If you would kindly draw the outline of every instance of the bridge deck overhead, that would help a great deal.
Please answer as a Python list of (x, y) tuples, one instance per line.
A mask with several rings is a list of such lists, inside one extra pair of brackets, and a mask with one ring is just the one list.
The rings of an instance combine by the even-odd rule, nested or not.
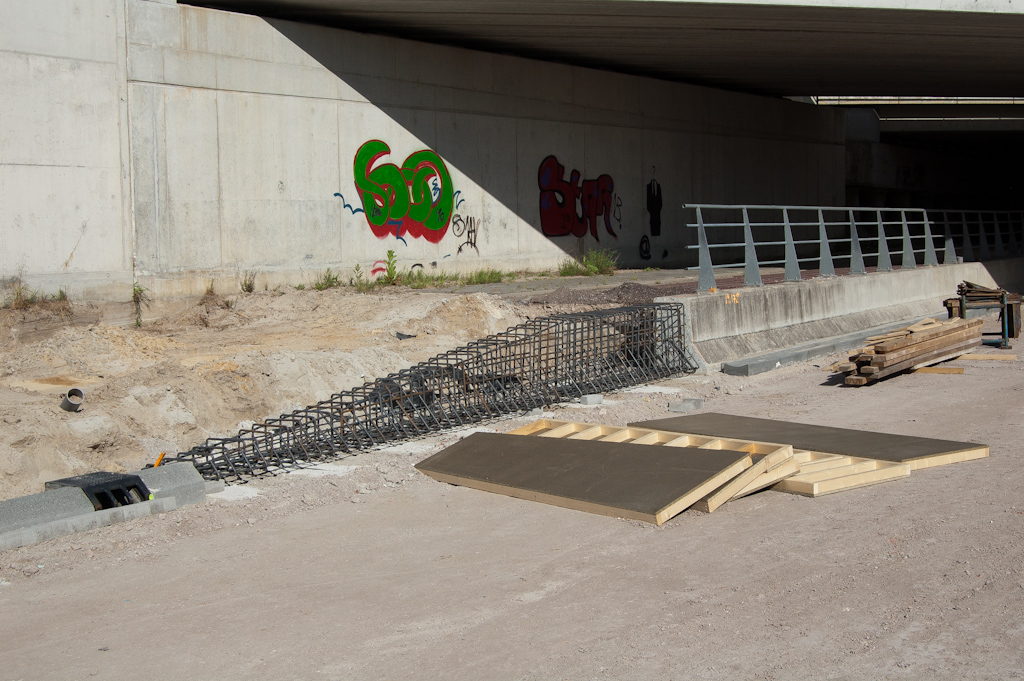
[(1007, 96), (1024, 95), (1024, 3), (1007, 0), (924, 0), (899, 2), (876, 0), (791, 0), (784, 2), (737, 0), (715, 3), (669, 0), (194, 0), (190, 4), (435, 42), (769, 95), (858, 95)]

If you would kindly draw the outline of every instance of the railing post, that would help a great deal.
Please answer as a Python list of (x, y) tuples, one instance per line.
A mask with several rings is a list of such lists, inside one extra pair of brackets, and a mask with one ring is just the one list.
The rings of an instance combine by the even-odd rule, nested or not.
[(906, 218), (906, 210), (900, 210), (902, 226), (902, 250), (901, 269), (917, 268), (916, 257), (914, 253), (908, 225)]
[(851, 274), (866, 274), (866, 269), (864, 264), (863, 255), (855, 218), (854, 211), (850, 209), (849, 214), (849, 218), (851, 234), (851, 255), (850, 266)]
[(743, 207), (743, 214), (745, 238), (744, 286), (761, 286), (763, 285), (756, 253), (751, 231), (747, 208)]
[(876, 216), (878, 231), (878, 248), (877, 271), (892, 271), (892, 265), (886, 237), (884, 222), (881, 214), (881, 210), (876, 210)]
[(699, 260), (699, 269), (698, 292), (706, 292), (717, 287), (713, 271), (713, 266), (702, 217), (701, 207), (697, 207), (696, 212), (698, 224)]
[(784, 227), (785, 235), (785, 281), (801, 281), (802, 278), (796, 252), (789, 219), (788, 214), (788, 208), (783, 208)]
[(976, 260), (974, 253), (974, 249), (970, 235), (970, 231), (967, 223), (966, 212), (961, 211), (961, 226), (964, 255), (964, 261), (967, 262)]
[(981, 260), (986, 261), (992, 259), (991, 250), (988, 243), (987, 232), (983, 214), (983, 213), (977, 211), (979, 230)]
[(994, 238), (995, 240), (995, 254), (997, 258), (1006, 258), (1006, 251), (1003, 244), (1000, 226), (1000, 221), (998, 213), (993, 213)]
[(929, 217), (927, 211), (922, 211), (922, 218), (924, 223), (925, 237), (925, 247), (924, 266), (935, 266), (938, 264), (936, 251), (934, 247), (933, 238)]
[(822, 210), (818, 209), (819, 225), (819, 276), (835, 277), (835, 273), (827, 232)]
[(942, 211), (944, 230), (944, 249), (943, 264), (957, 264), (957, 259), (954, 242), (953, 240), (947, 211)]

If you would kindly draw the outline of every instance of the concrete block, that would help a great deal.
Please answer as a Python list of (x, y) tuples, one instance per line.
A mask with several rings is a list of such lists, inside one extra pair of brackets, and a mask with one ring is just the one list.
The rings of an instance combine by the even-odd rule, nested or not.
[(583, 395), (580, 399), (580, 404), (587, 405), (595, 405), (600, 404), (604, 401), (602, 395), (598, 394), (593, 394), (589, 395)]
[(207, 481), (205, 484), (206, 494), (216, 494), (222, 492), (226, 489), (226, 484), (222, 481)]
[(668, 406), (669, 411), (679, 413), (684, 413), (697, 410), (703, 408), (705, 401), (699, 398), (686, 398), (688, 399), (679, 400), (674, 402), (670, 402)]
[(41, 493), (0, 501), (0, 534), (40, 524), (59, 520), (70, 517), (94, 512), (93, 504), (81, 489), (68, 487), (50, 490)]
[[(7, 532), (0, 533), (0, 551), (29, 545), (55, 538), (173, 510), (177, 507), (174, 497), (169, 497), (126, 506), (87, 513)], [(48, 494), (60, 490), (50, 490)], [(61, 488), (74, 490), (78, 488)], [(84, 498), (84, 493), (78, 490)]]
[(203, 478), (190, 463), (181, 462), (168, 464), (135, 472), (143, 481), (156, 499), (173, 497), (178, 507), (203, 501), (206, 495), (206, 482)]

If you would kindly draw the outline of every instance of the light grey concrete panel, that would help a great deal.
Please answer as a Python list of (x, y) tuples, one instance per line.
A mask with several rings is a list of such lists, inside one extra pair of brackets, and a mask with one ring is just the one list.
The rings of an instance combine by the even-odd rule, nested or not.
[(148, 45), (128, 44), (128, 80), (159, 83), (164, 81), (164, 48), (155, 47)]
[(116, 173), (120, 167), (118, 117), (119, 98), (116, 65), (0, 52), (0, 121), (0, 162), (37, 165), (60, 165), (111, 169)]
[(127, 0), (128, 42), (158, 47), (185, 48), (182, 37), (183, 21), (183, 6), (173, 5), (135, 0)]
[(395, 44), (395, 77), (400, 80), (480, 92), (492, 92), (494, 79), (493, 63), (494, 58), (491, 54), (399, 39)]
[(0, 8), (0, 50), (63, 58), (113, 63), (118, 59), (119, 14), (116, 10), (117, 0), (89, 0), (85, 3), (78, 0), (1, 0)]
[[(161, 82), (168, 84), (193, 87), (212, 88), (218, 87), (218, 61), (216, 57), (207, 53), (165, 48), (162, 51), (162, 62), (163, 70)], [(135, 80), (145, 80), (139, 77)]]
[(281, 202), (283, 206), (296, 201), (331, 201), (339, 186), (338, 103), (313, 99), (221, 92), (218, 96), (218, 141), (222, 197), (227, 201), (246, 201)]
[(177, 7), (180, 12), (182, 47), (190, 51), (232, 56), (239, 58), (273, 63), (274, 57), (273, 29), (262, 18), (250, 15), (216, 11), (181, 5)]
[(337, 77), (322, 68), (310, 68), (288, 64), (274, 64), (233, 57), (221, 56), (216, 58), (217, 87), (223, 90), (256, 93), (286, 95), (327, 99), (336, 99), (339, 94)]
[(476, 249), (461, 228), (455, 228), (442, 242), (442, 247), (458, 262), (477, 262), (481, 256), (517, 253), (518, 247), (517, 238), (519, 223), (515, 210), (518, 199), (516, 180), (516, 125), (514, 119), (464, 114), (437, 113), (437, 151), (447, 160), (457, 191), (456, 212), (468, 227), (470, 219), (476, 235)]
[(240, 267), (285, 267), (311, 270), (310, 277), (326, 266), (340, 264), (342, 240), (337, 228), (339, 208), (335, 200), (330, 199), (282, 202), (271, 199), (261, 200), (224, 200), (222, 206), (223, 260), (227, 263), (238, 263)]
[(324, 67), (336, 75), (347, 80), (346, 75), (369, 76), (381, 79), (400, 77), (396, 69), (395, 43), (398, 39), (337, 30), (315, 25), (269, 19), (267, 23)]
[(4, 246), (0, 250), (0, 272), (15, 273), (23, 266), (31, 282), (32, 276), (60, 272), (88, 272), (117, 271), (125, 268), (120, 197), (120, 177), (117, 169), (88, 168), (33, 165), (0, 165), (0, 226)]
[(358, 76), (345, 76), (345, 82), (361, 96), (371, 103), (379, 107), (390, 107), (417, 108), (429, 110), (436, 110), (436, 86), (417, 83), (392, 80), (386, 80), (374, 77)]
[(79, 487), (64, 487), (36, 494), (0, 501), (0, 534), (35, 525), (54, 521), (70, 517), (94, 512), (93, 504)]

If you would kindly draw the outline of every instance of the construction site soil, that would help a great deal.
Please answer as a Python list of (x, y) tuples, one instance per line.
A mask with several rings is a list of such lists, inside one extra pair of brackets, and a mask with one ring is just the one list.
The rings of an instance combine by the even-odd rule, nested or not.
[[(958, 361), (964, 375), (900, 375), (863, 388), (844, 387), (827, 372), (836, 356), (751, 377), (687, 376), (608, 395), (600, 406), (554, 405), (544, 415), (548, 418), (618, 424), (670, 416), (667, 403), (697, 396), (718, 412), (990, 444), (991, 458), (914, 472), (909, 478), (814, 499), (768, 491), (728, 503), (711, 515), (689, 510), (659, 528), (438, 483), (414, 470), (414, 464), (474, 431), (448, 432), (339, 460), (335, 464), (234, 486), (196, 506), (0, 553), (0, 679), (125, 678), (139, 674), (158, 679), (480, 679), (1011, 679), (1024, 677), (1024, 506), (1021, 443), (1024, 432), (1024, 370), (1020, 361)], [(31, 343), (13, 338), (19, 319), (6, 319), (0, 354), (0, 499), (39, 491), (47, 479), (98, 469), (130, 470), (245, 424), (316, 401), (529, 318), (558, 312), (645, 301), (651, 292), (627, 285), (598, 302), (548, 291), (529, 302), (490, 294), (387, 290), (365, 295), (346, 290), (269, 292), (208, 299), (141, 326), (66, 325)], [(81, 412), (60, 410), (59, 396), (72, 385), (87, 394)], [(480, 424), (503, 433), (537, 418), (519, 415)]]

